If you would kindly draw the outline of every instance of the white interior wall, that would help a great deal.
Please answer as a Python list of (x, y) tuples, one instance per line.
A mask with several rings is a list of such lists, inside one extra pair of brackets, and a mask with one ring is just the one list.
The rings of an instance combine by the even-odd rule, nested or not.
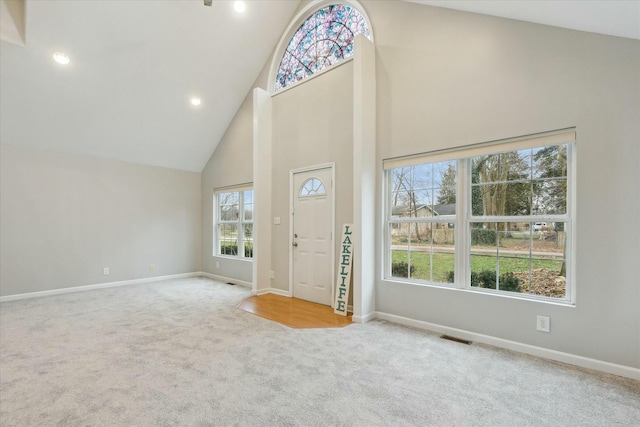
[[(192, 272), (200, 270), (201, 233), (201, 205), (200, 174), (158, 167), (137, 165), (123, 162), (48, 152), (2, 145), (0, 155), (0, 295), (4, 296)], [(110, 268), (109, 275), (103, 275), (103, 267)], [(150, 270), (150, 264), (155, 264), (155, 270)]]
[[(377, 115), (377, 165), (385, 158), (575, 126), (578, 134), (577, 181), (577, 306), (571, 307), (381, 280), (381, 233), (376, 234), (376, 311), (640, 369), (640, 285), (635, 268), (640, 255), (640, 222), (636, 221), (640, 206), (638, 160), (640, 156), (640, 98), (636, 89), (640, 86), (640, 42), (400, 2), (362, 1), (376, 31)], [(250, 94), (201, 177), (192, 173), (2, 146), (1, 241), (2, 258), (0, 292), (4, 295), (200, 270), (217, 274), (251, 281), (250, 270), (240, 261), (221, 259), (221, 269), (215, 269), (216, 258), (212, 256), (212, 188), (252, 181), (252, 110)], [(274, 125), (282, 144), (273, 148), (273, 215), (288, 220), (288, 170), (345, 157), (347, 163), (336, 165), (338, 192), (352, 188), (352, 65), (348, 63), (274, 98)], [(273, 227), (274, 287), (288, 290), (288, 222)], [(535, 315), (551, 316), (551, 334), (535, 332)], [(352, 210), (339, 209), (336, 225), (352, 220)], [(338, 206), (351, 206), (353, 195), (346, 192), (338, 197)], [(381, 174), (378, 170), (378, 214), (381, 210)], [(101, 276), (103, 265), (111, 267), (111, 276)], [(149, 262), (157, 265), (155, 272), (148, 271)]]
[[(549, 304), (434, 287), (397, 283), (380, 279), (382, 232), (377, 235), (378, 258), (376, 308), (380, 312), (631, 367), (640, 368), (640, 281), (635, 267), (640, 256), (640, 223), (637, 219), (640, 206), (638, 162), (640, 155), (640, 96), (640, 41), (617, 38), (401, 2), (364, 1), (376, 33), (378, 109), (378, 165), (382, 159), (574, 126), (577, 131), (577, 272), (577, 294), (575, 307)], [(551, 333), (537, 332), (535, 327), (537, 314), (551, 317)], [(378, 200), (383, 198), (379, 187)]]
[[(637, 188), (640, 129), (640, 100), (636, 89), (640, 86), (640, 43), (635, 41), (401, 2), (362, 1), (376, 34), (377, 166), (386, 158), (576, 126), (577, 133), (577, 238), (576, 265), (577, 295), (574, 307), (434, 287), (397, 283), (381, 280), (382, 231), (376, 233), (376, 259), (372, 268), (376, 283), (375, 305), (377, 312), (528, 345), (635, 368), (640, 368), (640, 282), (634, 269), (640, 254), (640, 222), (634, 220), (640, 208), (640, 195)], [(282, 146), (274, 137), (272, 215), (288, 218), (288, 169), (332, 160), (318, 155), (302, 161), (311, 151), (308, 145), (298, 146), (294, 141), (311, 141), (323, 150), (330, 127), (319, 125), (315, 118), (340, 107), (341, 103), (314, 90), (330, 80), (333, 89), (352, 79), (341, 67), (274, 97), (274, 119), (286, 137)], [(288, 223), (273, 227), (274, 288), (288, 290)], [(551, 334), (535, 331), (535, 318), (538, 314), (551, 316)], [(382, 173), (379, 167), (377, 179), (377, 225), (382, 223), (381, 187)], [(352, 182), (338, 175), (337, 188)], [(351, 90), (344, 90), (344, 103), (351, 103)], [(314, 114), (306, 118), (304, 111), (311, 103)], [(238, 153), (217, 161), (231, 163)]]
[[(254, 129), (253, 89), (248, 93), (233, 119), (231, 123), (202, 172), (202, 237), (202, 271), (225, 278), (233, 279), (248, 283), (253, 282), (253, 261), (215, 255), (213, 228), (213, 189), (248, 183), (253, 183)], [(252, 88), (266, 88), (268, 76), (269, 59), (254, 83)]]
[[(342, 224), (352, 222), (353, 212), (353, 63), (349, 61), (289, 90), (283, 91), (272, 97), (273, 118), (272, 159), (272, 188), (271, 211), (272, 216), (281, 218), (281, 225), (272, 225), (271, 260), (275, 277), (272, 281), (273, 288), (289, 292), (289, 258), (290, 238), (289, 233), (290, 217), (289, 171), (293, 169), (334, 162), (336, 177), (335, 190), (336, 212), (334, 236), (340, 235)], [(334, 238), (335, 254), (338, 255), (338, 240)]]
[(255, 179), (254, 185), (253, 264), (253, 279), (252, 288), (254, 292), (260, 293), (271, 289), (272, 251), (271, 253), (272, 231), (271, 219), (272, 177), (272, 100), (270, 93), (260, 88), (255, 88), (253, 94), (253, 172)]
[(250, 92), (243, 102), (222, 139), (201, 174), (202, 190), (202, 267), (203, 271), (223, 277), (248, 282), (252, 282), (252, 261), (215, 255), (213, 218), (214, 210), (214, 189), (253, 182), (253, 130), (252, 126), (253, 118), (252, 97)]

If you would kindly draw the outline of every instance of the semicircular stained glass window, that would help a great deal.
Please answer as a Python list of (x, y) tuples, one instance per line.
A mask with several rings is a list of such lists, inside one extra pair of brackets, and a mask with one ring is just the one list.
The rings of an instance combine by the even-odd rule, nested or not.
[(325, 187), (319, 179), (315, 178), (308, 178), (302, 185), (299, 194), (302, 197), (318, 196), (326, 194)]
[(369, 28), (364, 16), (352, 6), (341, 4), (336, 4), (319, 9), (304, 22), (296, 32), (288, 44), (279, 66), (275, 86), (275, 92), (286, 87), (353, 55), (354, 36), (362, 34), (371, 39)]

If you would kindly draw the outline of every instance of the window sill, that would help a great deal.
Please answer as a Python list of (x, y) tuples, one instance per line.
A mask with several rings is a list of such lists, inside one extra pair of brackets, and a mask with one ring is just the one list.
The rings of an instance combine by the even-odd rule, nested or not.
[(237, 256), (223, 255), (213, 255), (214, 258), (220, 258), (228, 260), (241, 261), (252, 263), (253, 262), (253, 258), (241, 257)]

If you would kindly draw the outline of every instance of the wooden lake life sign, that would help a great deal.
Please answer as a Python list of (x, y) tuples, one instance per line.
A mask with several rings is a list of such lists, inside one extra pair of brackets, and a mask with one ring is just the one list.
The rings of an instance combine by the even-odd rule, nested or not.
[(347, 307), (350, 288), (352, 265), (352, 230), (353, 224), (344, 224), (341, 239), (341, 245), (339, 271), (337, 278), (337, 288), (335, 296), (334, 313), (347, 316)]

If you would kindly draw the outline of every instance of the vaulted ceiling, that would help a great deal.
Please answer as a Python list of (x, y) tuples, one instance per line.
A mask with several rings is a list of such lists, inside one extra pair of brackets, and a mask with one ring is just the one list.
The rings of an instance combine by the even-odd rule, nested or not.
[[(2, 39), (0, 53), (0, 138), (2, 143), (181, 169), (200, 172), (206, 163), (298, 7), (299, 1), (251, 1), (243, 14), (235, 12), (232, 1), (215, 0), (210, 8), (201, 1), (103, 1), (93, 0), (71, 1), (28, 1), (24, 2), (26, 22), (24, 46)], [(70, 63), (65, 67), (53, 61), (52, 54), (61, 50), (69, 55)], [(197, 107), (190, 103), (191, 97), (200, 97), (201, 105)]]
[[(49, 0), (0, 0), (0, 142), (7, 144), (201, 172), (299, 5), (299, 0), (247, 1), (245, 13), (235, 13), (232, 1), (214, 0), (211, 7), (205, 7), (202, 0)], [(468, 1), (408, 0), (414, 2), (638, 39), (640, 35), (640, 1)], [(65, 66), (53, 62), (53, 52), (67, 52), (71, 62)], [(199, 97), (203, 103), (197, 107), (190, 103), (191, 97)]]
[(640, 39), (640, 0), (492, 0), (406, 0), (416, 3), (459, 10), (560, 27), (576, 30), (628, 38)]

